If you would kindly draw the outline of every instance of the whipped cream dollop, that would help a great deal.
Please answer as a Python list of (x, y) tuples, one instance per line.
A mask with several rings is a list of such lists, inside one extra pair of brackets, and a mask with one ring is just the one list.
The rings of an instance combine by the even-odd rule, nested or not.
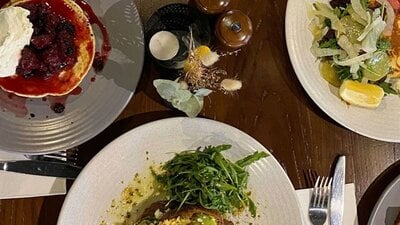
[(21, 7), (15, 7), (11, 6), (0, 10), (0, 77), (4, 77), (11, 76), (16, 74), (16, 69), (19, 63), (21, 56), (21, 52), (26, 45), (29, 45), (33, 32), (33, 26), (28, 17), (31, 12)]

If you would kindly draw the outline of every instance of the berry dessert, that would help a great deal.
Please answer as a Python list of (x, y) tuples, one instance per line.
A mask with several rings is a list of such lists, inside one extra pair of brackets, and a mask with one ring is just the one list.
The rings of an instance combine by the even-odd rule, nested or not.
[[(81, 8), (72, 0), (24, 0), (14, 2), (2, 10), (10, 10), (9, 8), (18, 8), (18, 11), (23, 11), (29, 21), (32, 30), (29, 43), (24, 46), (19, 52), (19, 60), (14, 73), (10, 74), (0, 74), (0, 87), (6, 91), (21, 96), (34, 98), (43, 97), (48, 95), (59, 96), (67, 94), (77, 87), (92, 66), (93, 60), (95, 53), (95, 43), (93, 32), (89, 20)], [(9, 23), (9, 29), (14, 29)], [(14, 43), (20, 43), (18, 40)]]

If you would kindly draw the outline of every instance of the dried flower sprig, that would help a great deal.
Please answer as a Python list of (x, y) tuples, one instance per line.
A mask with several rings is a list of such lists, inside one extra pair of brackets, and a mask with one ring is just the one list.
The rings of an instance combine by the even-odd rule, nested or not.
[[(228, 73), (224, 70), (213, 66), (219, 59), (221, 55), (214, 51), (213, 51), (208, 47), (203, 45), (198, 47), (195, 46), (192, 35), (191, 35), (189, 43), (189, 56), (185, 63), (184, 69), (183, 80), (188, 83), (191, 90), (195, 90), (201, 88), (206, 88), (214, 90), (214, 91), (219, 90), (225, 93), (235, 91), (241, 89), (242, 85), (241, 81), (236, 79), (230, 78), (226, 78)], [(237, 54), (237, 51), (230, 53), (224, 53), (223, 56)]]
[(242, 82), (235, 78), (229, 78), (227, 72), (214, 66), (221, 56), (232, 55), (237, 54), (238, 51), (227, 53), (218, 53), (212, 50), (207, 46), (203, 45), (196, 47), (194, 41), (192, 33), (189, 38), (189, 55), (184, 64), (183, 72), (179, 78), (174, 81), (170, 80), (160, 79), (154, 80), (153, 84), (156, 88), (159, 95), (174, 107), (183, 112), (190, 117), (196, 117), (201, 111), (204, 104), (204, 98), (214, 91), (221, 91), (226, 94), (234, 92), (242, 88)]

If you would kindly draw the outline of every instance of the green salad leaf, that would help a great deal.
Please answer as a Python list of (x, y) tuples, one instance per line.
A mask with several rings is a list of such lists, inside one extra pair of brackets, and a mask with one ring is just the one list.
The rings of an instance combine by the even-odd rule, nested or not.
[(351, 72), (350, 71), (350, 67), (344, 66), (336, 66), (338, 76), (339, 80), (343, 81), (351, 78), (352, 76)]
[(377, 49), (380, 51), (387, 51), (391, 49), (391, 43), (389, 39), (385, 38), (380, 38), (379, 40), (378, 38), (377, 45)]
[(331, 38), (333, 39), (330, 39), (326, 41), (321, 41), (319, 45), (320, 48), (325, 48), (336, 49), (340, 49), (339, 45), (338, 47), (337, 39), (335, 38)]
[(265, 152), (256, 152), (236, 162), (233, 162), (223, 156), (222, 152), (231, 148), (231, 145), (220, 145), (218, 146), (208, 146), (203, 149), (189, 150), (176, 154), (174, 158), (162, 165), (162, 172), (158, 174), (154, 172), (156, 179), (165, 189), (171, 201), (175, 201), (180, 204), (179, 208), (185, 204), (194, 205), (198, 204), (207, 209), (219, 210), (222, 213), (230, 213), (247, 207), (254, 218), (256, 215), (256, 206), (249, 196), (250, 194), (247, 189), (249, 174), (245, 167), (269, 155)]
[(347, 15), (349, 15), (348, 6), (345, 8), (338, 7), (334, 8), (334, 13), (337, 15), (339, 19)]
[(386, 94), (399, 94), (392, 88), (392, 84), (387, 82), (383, 82), (378, 85), (383, 89)]

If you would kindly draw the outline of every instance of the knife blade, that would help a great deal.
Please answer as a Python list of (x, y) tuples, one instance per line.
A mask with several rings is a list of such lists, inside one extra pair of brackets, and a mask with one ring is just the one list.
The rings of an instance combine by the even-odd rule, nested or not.
[(0, 170), (11, 172), (15, 172), (19, 173), (35, 175), (44, 176), (56, 177), (60, 178), (75, 179), (80, 172), (82, 168), (78, 166), (68, 164), (68, 163), (57, 162), (34, 160), (21, 160), (17, 161), (0, 161)]
[(330, 210), (330, 225), (342, 225), (343, 221), (344, 205), (344, 200), (345, 180), (345, 176), (346, 160), (345, 156), (340, 156), (336, 164), (333, 179), (332, 187), (331, 191)]

